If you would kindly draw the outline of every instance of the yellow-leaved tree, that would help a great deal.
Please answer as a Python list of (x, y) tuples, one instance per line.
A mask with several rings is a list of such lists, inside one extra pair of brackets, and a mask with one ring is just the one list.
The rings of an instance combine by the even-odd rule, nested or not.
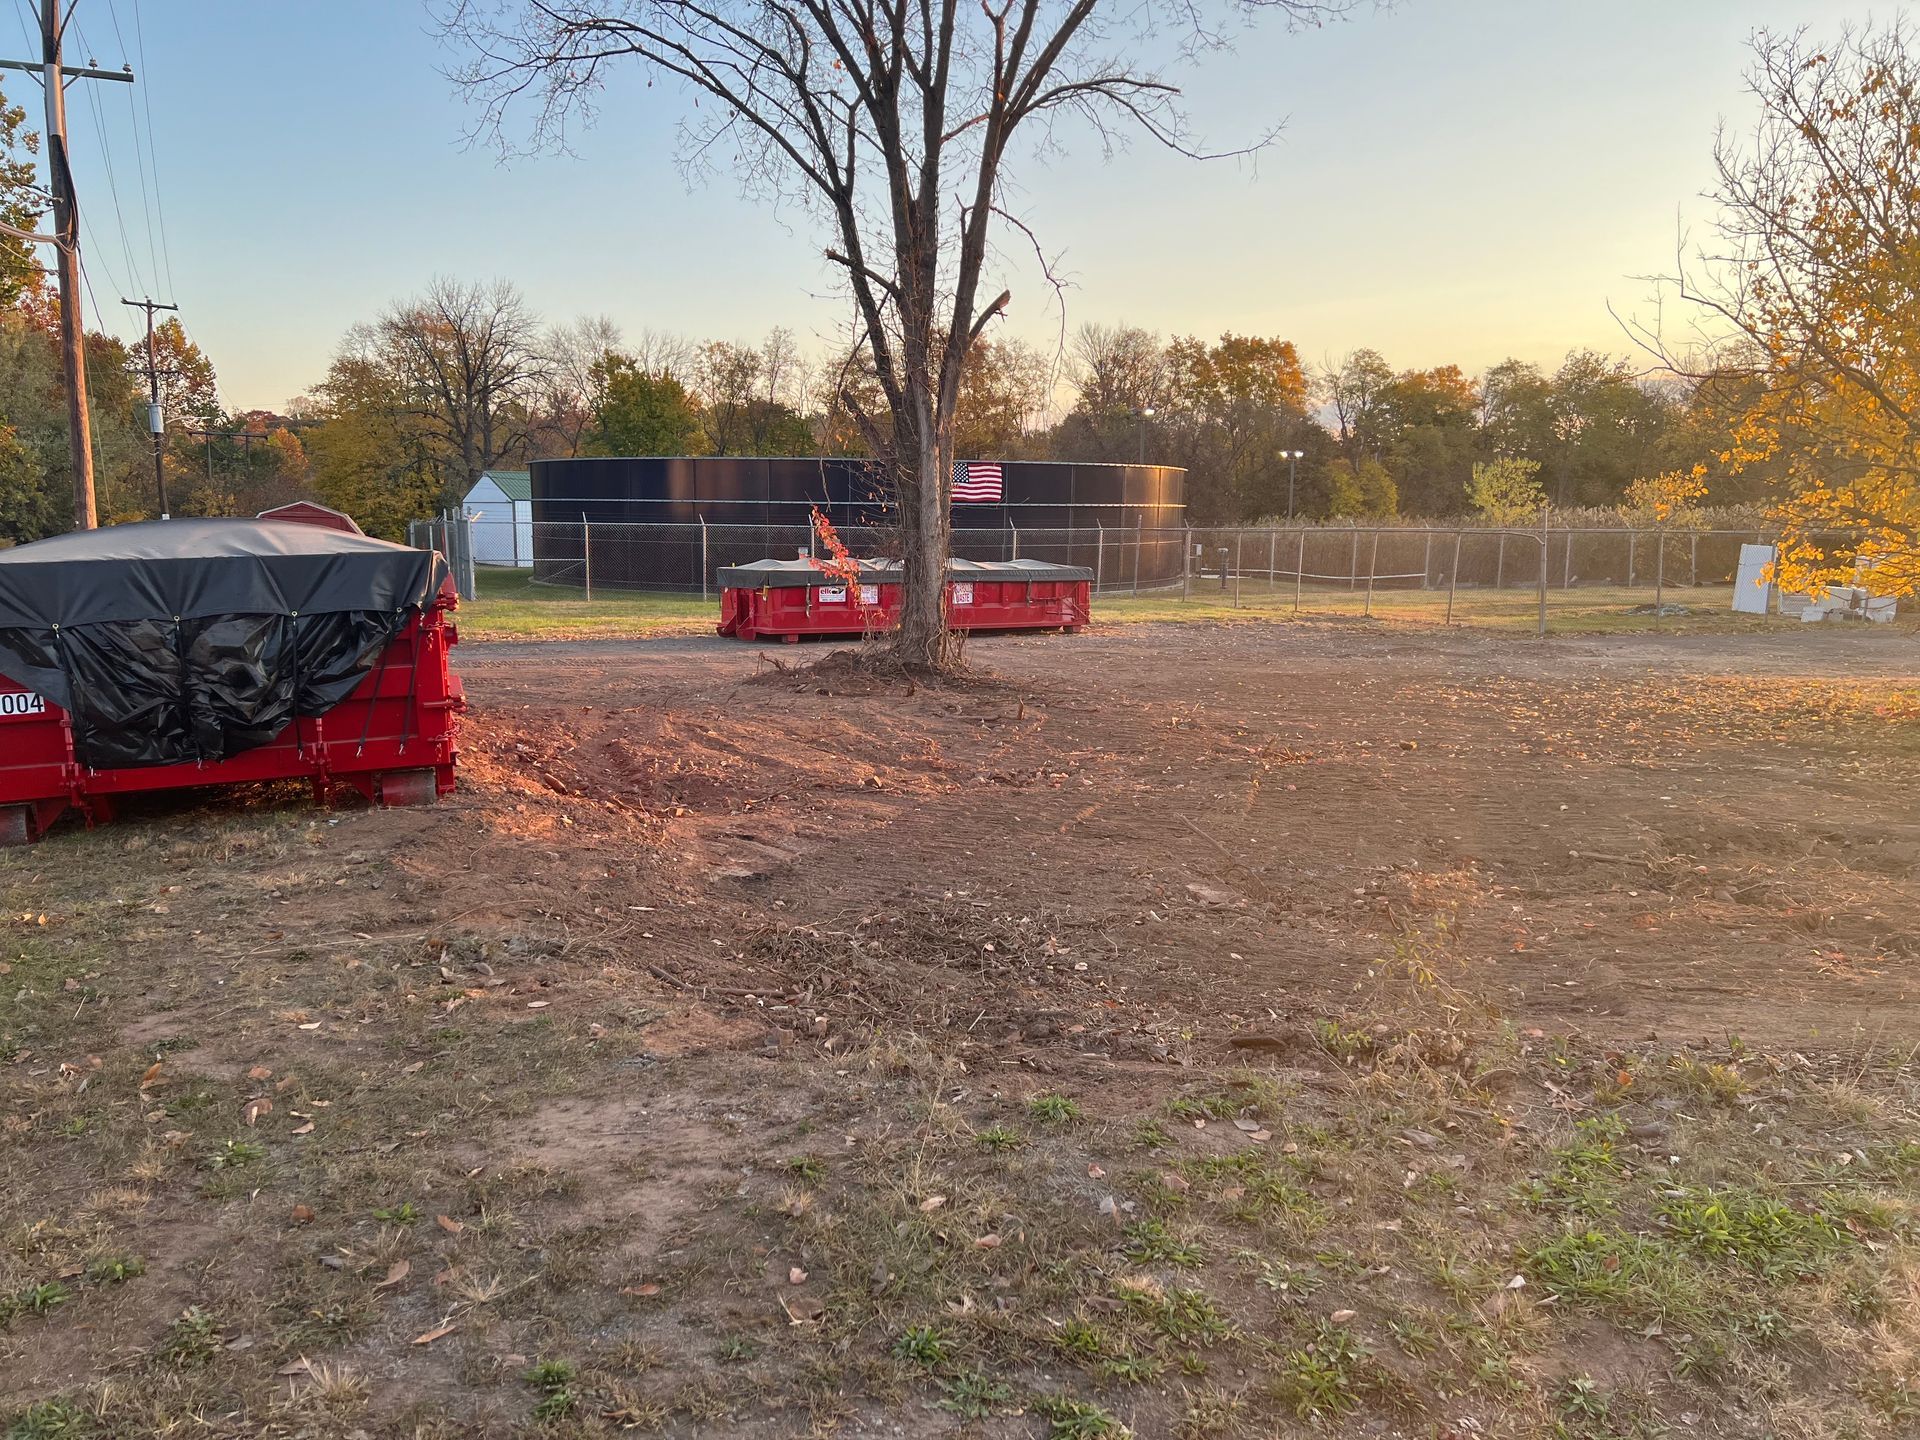
[(1741, 369), (1762, 383), (1719, 461), (1733, 472), (1765, 465), (1787, 478), (1774, 513), (1782, 535), (1773, 578), (1791, 591), (1818, 591), (1859, 579), (1880, 594), (1920, 594), (1920, 53), (1899, 21), (1843, 32), (1832, 45), (1818, 45), (1804, 33), (1756, 35), (1748, 85), (1762, 107), (1751, 133), (1716, 147), (1719, 246), (1675, 280), (1681, 293), (1730, 325), (1734, 344), (1715, 358), (1717, 373)]

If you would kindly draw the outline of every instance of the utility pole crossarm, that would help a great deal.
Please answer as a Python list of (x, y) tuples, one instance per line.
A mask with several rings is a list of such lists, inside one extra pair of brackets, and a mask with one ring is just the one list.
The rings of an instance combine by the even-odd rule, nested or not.
[[(86, 67), (61, 66), (61, 74), (66, 79), (85, 78), (133, 83), (136, 77), (130, 66), (115, 71)], [(38, 75), (44, 74), (44, 63), (0, 59), (0, 69), (16, 70)]]

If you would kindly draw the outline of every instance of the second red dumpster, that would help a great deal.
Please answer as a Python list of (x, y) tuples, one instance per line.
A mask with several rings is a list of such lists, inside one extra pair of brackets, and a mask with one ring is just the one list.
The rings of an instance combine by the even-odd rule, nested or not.
[[(805, 560), (767, 560), (720, 569), (721, 617), (719, 633), (747, 641), (773, 636), (789, 642), (811, 635), (845, 636), (888, 629), (897, 623), (902, 566), (898, 561), (861, 561), (857, 587)], [(946, 594), (949, 625), (965, 631), (1048, 629), (1076, 632), (1090, 621), (1091, 569), (1032, 560), (981, 562), (954, 560), (949, 563)]]

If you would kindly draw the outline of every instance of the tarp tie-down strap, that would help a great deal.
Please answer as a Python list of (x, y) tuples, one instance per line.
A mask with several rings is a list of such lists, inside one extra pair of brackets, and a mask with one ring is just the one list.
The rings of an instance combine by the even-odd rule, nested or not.
[[(381, 647), (381, 652), (373, 674), (373, 682), (362, 733), (355, 751), (356, 758), (362, 756), (369, 738), (379, 697), (381, 683), (391, 652), (393, 640), (398, 631), (396, 627), (390, 629)], [(411, 715), (411, 702), (407, 708)]]
[(300, 637), (297, 612), (289, 620), (292, 679), (292, 724), (296, 746), (296, 754), (301, 760), (305, 758), (304, 741), (301, 728), (300, 703), (301, 699)]
[(409, 684), (401, 737), (397, 753), (404, 754), (411, 737), (420, 661), (421, 628), (417, 626), (410, 640), (409, 673)]

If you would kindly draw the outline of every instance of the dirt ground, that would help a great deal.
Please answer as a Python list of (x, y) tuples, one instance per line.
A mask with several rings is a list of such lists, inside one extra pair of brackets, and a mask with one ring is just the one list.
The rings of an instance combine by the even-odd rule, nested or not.
[[(1343, 623), (1164, 625), (974, 642), (975, 685), (880, 683), (804, 648), (700, 640), (464, 645), (455, 654), (469, 697), (458, 794), (430, 810), (315, 809), (289, 793), (160, 799), (91, 834), (72, 827), (0, 862), (11, 1007), (0, 1006), (3, 1209), (0, 1414), (38, 1434), (745, 1434), (1263, 1435), (1332, 1424), (1383, 1434), (1902, 1434), (1920, 1411), (1902, 1376), (1920, 1341), (1913, 1052), (1920, 1033), (1920, 660), (1909, 638), (1852, 632), (1535, 640)], [(1744, 1287), (1699, 1251), (1697, 1294), (1612, 1293), (1622, 1259), (1678, 1234), (1679, 1130), (1698, 1148), (1700, 1185), (1825, 1184), (1835, 1153), (1886, 1188), (1830, 1226), (1859, 1251), (1823, 1250), (1769, 1308), (1812, 1336), (1847, 1284), (1877, 1287), (1842, 1339), (1716, 1339), (1718, 1361), (1688, 1360), (1717, 1297)], [(1600, 1119), (1611, 1126), (1601, 1197), (1542, 1200)], [(1596, 1291), (1553, 1278), (1561, 1233), (1620, 1236)]]
[[(1601, 1039), (1739, 1035), (1769, 1044), (1847, 1046), (1918, 1030), (1920, 818), (1907, 787), (1920, 760), (1920, 659), (1909, 643), (1608, 639), (1528, 645), (1470, 635), (1389, 636), (1355, 628), (1254, 626), (982, 642), (975, 654), (1003, 686), (956, 695), (769, 673), (794, 652), (696, 643), (474, 648), (461, 656), (478, 714), (466, 746), (477, 793), (446, 814), (484, 812), (448, 888), (496, 898), (502, 878), (533, 896), (556, 882), (588, 884), (638, 842), (654, 852), (696, 929), (662, 944), (670, 956), (699, 938), (720, 942), (675, 976), (695, 989), (773, 990), (795, 978), (765, 955), (767, 925), (852, 929), (916, 907), (962, 907), (1042, 926), (1089, 967), (1032, 974), (1035, 1013), (1069, 1012), (1101, 1050), (1125, 1049), (1133, 1036), (1217, 1054), (1237, 1030), (1323, 1006), (1381, 953), (1383, 938), (1411, 918), (1449, 911), (1483, 981), (1533, 1023), (1565, 1023)], [(996, 974), (982, 987), (940, 973), (901, 986), (923, 1020), (997, 1034), (1030, 1021)], [(497, 835), (515, 856), (540, 832), (568, 840), (566, 859), (524, 869), (486, 844)]]

